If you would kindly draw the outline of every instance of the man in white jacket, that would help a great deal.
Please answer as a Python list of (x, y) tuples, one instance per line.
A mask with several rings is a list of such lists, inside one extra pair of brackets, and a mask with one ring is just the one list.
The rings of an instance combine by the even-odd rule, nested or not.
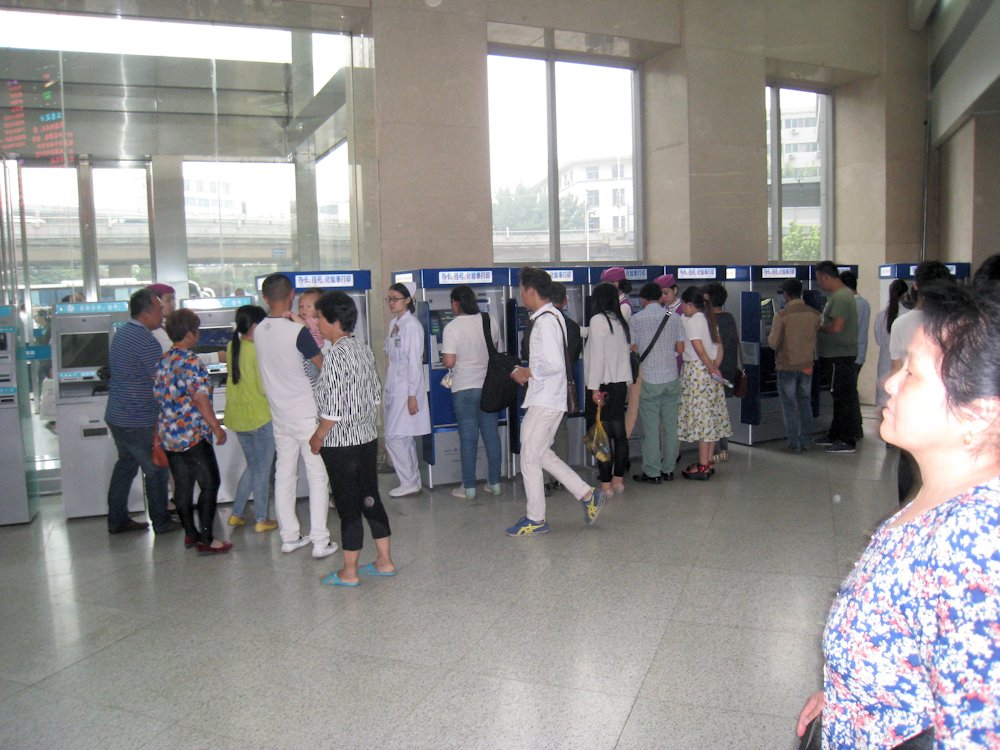
[(604, 494), (590, 486), (556, 455), (552, 448), (554, 438), (567, 407), (566, 327), (562, 316), (551, 303), (552, 279), (545, 270), (524, 266), (520, 273), (520, 290), (522, 302), (531, 314), (532, 327), (529, 343), (529, 367), (516, 367), (510, 376), (519, 384), (528, 386), (523, 403), (526, 412), (521, 429), (521, 470), (527, 501), (527, 515), (505, 531), (510, 536), (526, 536), (548, 533), (543, 471), (547, 471), (579, 500), (583, 509), (585, 522), (588, 526), (595, 522), (605, 502)]

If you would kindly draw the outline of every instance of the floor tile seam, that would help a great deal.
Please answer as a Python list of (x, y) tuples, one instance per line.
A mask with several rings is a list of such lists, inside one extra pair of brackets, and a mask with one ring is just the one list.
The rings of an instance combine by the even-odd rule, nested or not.
[[(713, 563), (705, 562), (701, 562), (701, 555), (699, 555), (699, 559), (693, 563), (693, 567), (707, 570), (769, 574), (780, 575), (793, 575), (797, 577), (812, 578), (826, 578), (833, 577), (835, 573), (830, 575), (812, 574), (792, 573), (787, 570), (779, 569), (773, 567), (769, 568), (753, 567), (749, 565), (739, 565), (735, 563), (727, 566), (717, 562)], [(834, 560), (834, 568), (837, 567), (836, 560)]]
[[(693, 703), (688, 701), (666, 701), (660, 698), (644, 697), (639, 697), (636, 702), (641, 701), (646, 701), (670, 706), (671, 707), (687, 707), (695, 709), (708, 709), (715, 711), (751, 716), (755, 716), (768, 717), (774, 719), (787, 720), (791, 718), (792, 722), (790, 731), (794, 732), (795, 727), (794, 723), (799, 714), (789, 714), (785, 715), (766, 711), (749, 711), (741, 709), (723, 707), (708, 706), (704, 704)], [(803, 704), (809, 696), (803, 696)]]
[[(461, 673), (455, 665), (441, 671), (440, 677), (428, 683), (422, 695), (410, 706), (409, 710), (399, 717), (380, 737), (376, 747), (389, 747), (388, 741), (396, 732), (398, 728), (408, 725), (417, 712), (430, 698), (438, 687), (444, 683), (449, 676)], [(427, 665), (421, 665), (424, 669)]]
[(559, 683), (543, 679), (531, 679), (500, 674), (495, 671), (479, 671), (473, 668), (467, 669), (460, 669), (456, 666), (452, 671), (469, 675), (536, 686), (540, 686), (562, 691), (569, 691), (590, 696), (596, 695), (623, 700), (634, 699), (638, 696), (638, 691), (633, 695), (626, 693), (603, 690), (599, 688), (583, 688)]
[[(156, 721), (163, 721), (162, 712), (156, 713), (148, 712), (144, 709), (114, 703), (101, 700), (93, 700), (87, 693), (82, 693), (77, 686), (72, 692), (52, 686), (44, 686), (40, 683), (58, 674), (58, 672), (44, 678), (41, 682), (32, 685), (30, 689), (37, 689), (66, 698), (71, 698), (88, 705), (116, 711)], [(68, 665), (64, 669), (69, 667), (75, 665)], [(165, 729), (170, 729), (169, 724)]]
[(790, 636), (813, 637), (817, 635), (821, 637), (826, 625), (826, 619), (815, 622), (815, 630), (804, 631), (785, 628), (765, 627), (751, 624), (738, 626), (716, 621), (711, 621), (681, 614), (672, 618), (677, 622), (690, 625), (733, 628), (733, 629), (772, 633)]

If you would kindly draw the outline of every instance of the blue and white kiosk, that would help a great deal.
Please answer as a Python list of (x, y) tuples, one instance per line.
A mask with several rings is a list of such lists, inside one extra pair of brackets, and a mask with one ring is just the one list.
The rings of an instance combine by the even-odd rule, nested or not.
[[(580, 407), (577, 412), (567, 415), (567, 421), (556, 437), (555, 450), (571, 465), (583, 465), (586, 460), (586, 452), (582, 440), (586, 431), (583, 408), (584, 403), (583, 360), (582, 355), (574, 364), (574, 378), (577, 389), (577, 401)], [(590, 267), (547, 267), (542, 270), (547, 271), (554, 282), (561, 282), (566, 286), (567, 298), (566, 315), (582, 326), (586, 326), (584, 312), (590, 275)], [(510, 280), (511, 286), (508, 319), (508, 338), (518, 356), (522, 358), (522, 343), (530, 311), (522, 305), (520, 295), (519, 268), (512, 268)], [(512, 474), (518, 471), (520, 447), (520, 425), (524, 415), (524, 410), (519, 407), (510, 422), (510, 444), (513, 457)]]
[[(510, 345), (507, 318), (511, 284), (509, 267), (426, 269), (394, 272), (392, 282), (407, 284), (417, 305), (417, 316), (425, 330), (425, 354), (431, 423), (431, 434), (424, 437), (421, 464), (422, 483), (427, 487), (460, 482), (462, 478), (458, 429), (450, 390), (442, 385), (442, 379), (448, 371), (443, 365), (441, 350), (444, 328), (453, 318), (450, 299), (451, 290), (462, 283), (475, 290), (480, 310), (489, 314), (494, 320), (500, 333), (500, 351), (508, 350)], [(501, 414), (500, 425), (502, 476), (511, 476), (508, 422), (508, 415)], [(481, 443), (477, 459), (477, 479), (485, 479), (487, 474), (487, 460)]]
[[(896, 263), (879, 265), (880, 299), (872, 305), (873, 311), (885, 305), (888, 299), (889, 287), (894, 280), (901, 279), (912, 285), (918, 263)], [(970, 263), (944, 263), (960, 283), (967, 283), (972, 274), (972, 268)]]

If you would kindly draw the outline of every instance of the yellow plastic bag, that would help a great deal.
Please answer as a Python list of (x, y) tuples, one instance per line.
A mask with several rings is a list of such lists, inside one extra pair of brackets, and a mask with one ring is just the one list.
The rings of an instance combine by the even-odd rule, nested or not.
[(601, 420), (601, 406), (600, 403), (597, 407), (595, 423), (587, 432), (583, 438), (583, 442), (585, 446), (598, 462), (606, 462), (611, 460), (611, 451), (610, 442), (608, 436)]

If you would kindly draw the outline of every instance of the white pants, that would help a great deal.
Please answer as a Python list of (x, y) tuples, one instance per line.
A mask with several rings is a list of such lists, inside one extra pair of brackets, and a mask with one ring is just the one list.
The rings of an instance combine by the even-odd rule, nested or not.
[(311, 418), (290, 422), (281, 422), (273, 418), (273, 429), (276, 451), (275, 478), (275, 506), (280, 535), (283, 542), (292, 542), (300, 537), (300, 526), (296, 511), (297, 463), (301, 455), (304, 462), (309, 487), (310, 529), (309, 538), (315, 546), (324, 547), (329, 544), (330, 534), (327, 525), (328, 508), (330, 495), (328, 478), (322, 458), (311, 453), (309, 440), (316, 430), (316, 420)]
[(422, 484), (419, 468), (416, 445), (416, 437), (409, 435), (386, 435), (384, 440), (386, 450), (391, 460), (400, 483), (400, 487), (405, 489), (420, 488)]
[(546, 506), (543, 471), (547, 471), (579, 500), (587, 496), (592, 488), (571, 469), (551, 448), (565, 412), (538, 406), (528, 407), (521, 426), (521, 471), (527, 502), (527, 517), (534, 522), (544, 521), (546, 516)]

